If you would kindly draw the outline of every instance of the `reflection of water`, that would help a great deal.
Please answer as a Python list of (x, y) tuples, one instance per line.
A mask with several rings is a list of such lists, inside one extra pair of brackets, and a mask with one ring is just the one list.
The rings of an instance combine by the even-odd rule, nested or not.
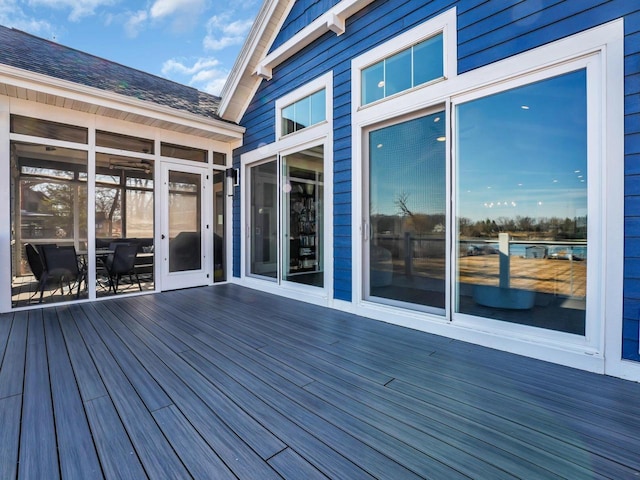
[[(548, 248), (548, 256), (555, 254), (561, 255), (564, 254), (571, 254), (576, 257), (583, 259), (587, 258), (587, 245), (567, 245), (545, 244), (544, 246)], [(541, 245), (536, 243), (526, 244), (515, 244), (511, 243), (509, 252), (511, 256), (520, 256), (522, 257), (526, 256), (526, 251), (527, 247), (536, 246)], [(498, 244), (489, 244), (498, 250)]]

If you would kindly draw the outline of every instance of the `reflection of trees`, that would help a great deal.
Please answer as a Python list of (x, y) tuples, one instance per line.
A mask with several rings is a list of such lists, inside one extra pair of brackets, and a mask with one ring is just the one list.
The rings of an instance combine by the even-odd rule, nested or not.
[[(100, 220), (103, 224), (97, 234), (111, 237), (121, 235), (131, 236), (130, 229), (136, 234), (153, 235), (153, 181), (149, 179), (126, 177), (126, 186), (113, 186), (96, 188), (96, 223)], [(126, 205), (126, 211), (123, 216), (122, 205), (123, 201)], [(127, 223), (123, 226), (123, 219)]]
[[(77, 202), (79, 219), (77, 219), (80, 237), (86, 237), (87, 209), (87, 193), (86, 184), (79, 182), (55, 182), (36, 180), (23, 180), (23, 204), (23, 209), (32, 214), (38, 214), (38, 221), (41, 231), (40, 236), (46, 238), (63, 238), (67, 239), (74, 238), (74, 218), (76, 202)], [(31, 236), (30, 232), (25, 232), (27, 239)], [(35, 202), (27, 199), (26, 197), (37, 200)]]
[(500, 217), (474, 221), (468, 218), (462, 217), (458, 219), (458, 226), (461, 237), (494, 237), (501, 232), (510, 233), (513, 237), (517, 236), (525, 238), (532, 237), (556, 240), (587, 239), (587, 217), (568, 218), (552, 217), (533, 218), (528, 216), (516, 216), (514, 217)]

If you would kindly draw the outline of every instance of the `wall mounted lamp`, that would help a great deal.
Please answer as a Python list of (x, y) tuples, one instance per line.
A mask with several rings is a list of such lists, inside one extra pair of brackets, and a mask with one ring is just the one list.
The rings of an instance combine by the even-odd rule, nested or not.
[(234, 187), (239, 186), (239, 170), (236, 168), (227, 168), (225, 172), (226, 186), (226, 190), (227, 196), (233, 196), (234, 192)]

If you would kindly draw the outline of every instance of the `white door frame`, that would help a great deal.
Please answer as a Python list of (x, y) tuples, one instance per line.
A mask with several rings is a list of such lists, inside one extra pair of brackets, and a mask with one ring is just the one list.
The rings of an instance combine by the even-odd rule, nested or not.
[[(213, 216), (212, 207), (213, 202), (210, 176), (211, 171), (208, 165), (200, 167), (171, 162), (164, 160), (160, 162), (161, 178), (159, 193), (160, 217), (160, 233), (157, 239), (158, 248), (159, 274), (158, 288), (163, 291), (211, 284), (213, 280), (212, 262), (209, 258), (213, 255), (212, 235), (210, 235)], [(169, 198), (168, 183), (169, 171), (176, 171), (195, 174), (199, 174), (201, 178), (200, 230), (201, 268), (197, 270), (174, 272), (169, 272)]]

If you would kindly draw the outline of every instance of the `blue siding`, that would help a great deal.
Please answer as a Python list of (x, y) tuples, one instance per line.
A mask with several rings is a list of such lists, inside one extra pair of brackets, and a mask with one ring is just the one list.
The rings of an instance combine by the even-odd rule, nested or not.
[[(361, 260), (352, 258), (351, 239), (352, 166), (351, 161), (351, 80), (350, 63), (353, 58), (454, 6), (458, 8), (458, 72), (463, 73), (624, 16), (625, 24), (625, 215), (624, 339), (623, 346), (624, 357), (638, 360), (638, 343), (640, 288), (640, 2), (628, 0), (524, 0), (517, 2), (502, 0), (378, 0), (347, 20), (347, 32), (341, 36), (328, 33), (275, 69), (271, 81), (262, 83), (242, 121), (247, 130), (244, 146), (234, 153), (236, 164), (241, 153), (255, 149), (261, 144), (274, 142), (274, 103), (277, 98), (330, 70), (334, 71), (334, 231), (334, 297), (342, 300), (351, 301), (352, 263)], [(279, 46), (337, 2), (337, 0), (297, 0), (272, 48)], [(234, 274), (238, 275), (240, 241), (238, 237), (234, 242)], [(234, 226), (239, 223), (239, 210), (234, 210)]]
[(282, 26), (270, 50), (272, 51), (284, 43), (305, 27), (323, 14), (341, 0), (315, 0), (313, 1), (296, 1), (289, 14)]

